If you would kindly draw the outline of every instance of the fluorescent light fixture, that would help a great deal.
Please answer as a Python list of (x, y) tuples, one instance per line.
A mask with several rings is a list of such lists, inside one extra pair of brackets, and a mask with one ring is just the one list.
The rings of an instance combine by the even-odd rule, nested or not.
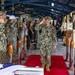
[(54, 6), (54, 3), (51, 3), (51, 6)]
[(52, 8), (51, 11), (54, 11)]

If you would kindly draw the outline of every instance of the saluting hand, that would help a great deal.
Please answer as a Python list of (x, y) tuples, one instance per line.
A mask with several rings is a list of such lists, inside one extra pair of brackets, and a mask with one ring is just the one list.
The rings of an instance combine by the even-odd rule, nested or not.
[(43, 19), (40, 23), (41, 26), (45, 21), (44, 17)]
[(54, 45), (53, 49), (55, 50), (56, 49), (56, 45)]

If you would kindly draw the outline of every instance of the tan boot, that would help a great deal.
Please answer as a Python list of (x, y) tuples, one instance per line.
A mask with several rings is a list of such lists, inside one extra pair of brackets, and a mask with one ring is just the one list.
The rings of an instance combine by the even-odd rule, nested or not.
[(50, 70), (49, 66), (46, 66), (46, 71), (49, 72)]
[(42, 67), (45, 68), (45, 63), (44, 64), (43, 62)]

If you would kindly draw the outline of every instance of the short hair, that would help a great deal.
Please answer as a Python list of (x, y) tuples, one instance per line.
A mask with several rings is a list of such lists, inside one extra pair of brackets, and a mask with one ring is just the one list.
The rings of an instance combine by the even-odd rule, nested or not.
[(53, 19), (49, 16), (47, 16), (46, 15), (45, 20), (51, 20)]

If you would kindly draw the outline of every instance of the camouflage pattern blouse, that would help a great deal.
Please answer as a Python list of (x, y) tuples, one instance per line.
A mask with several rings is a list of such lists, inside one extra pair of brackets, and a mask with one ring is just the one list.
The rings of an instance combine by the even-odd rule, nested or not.
[(46, 48), (46, 46), (50, 46), (50, 48), (54, 46), (52, 45), (55, 45), (57, 40), (56, 36), (56, 32), (55, 28), (51, 25), (48, 27), (44, 24), (42, 25), (36, 25), (36, 29), (38, 29), (42, 31), (40, 37), (40, 46), (44, 46), (41, 48)]
[(6, 51), (6, 44), (7, 46), (6, 42), (5, 29), (5, 23), (0, 23), (0, 51)]
[(15, 35), (17, 35), (16, 31), (17, 32), (16, 26), (16, 22), (12, 23), (10, 22), (9, 21), (6, 27), (6, 34), (8, 41), (9, 42), (13, 41), (11, 40), (15, 38)]

